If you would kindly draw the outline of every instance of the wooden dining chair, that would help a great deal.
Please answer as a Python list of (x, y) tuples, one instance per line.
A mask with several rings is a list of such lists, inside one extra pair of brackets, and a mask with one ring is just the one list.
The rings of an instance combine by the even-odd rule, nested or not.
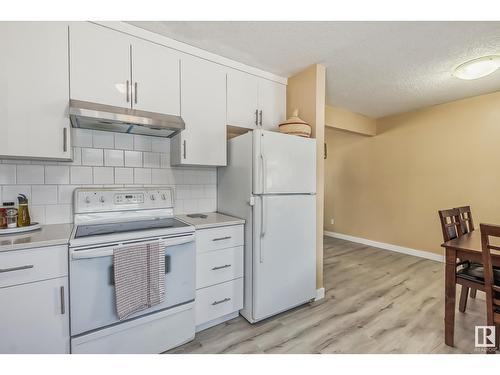
[[(482, 254), (484, 267), (484, 272), (486, 299), (487, 317), (487, 326), (496, 326), (496, 340), (497, 348), (499, 343), (500, 323), (500, 271), (492, 266), (492, 251), (496, 254), (500, 254), (500, 246), (495, 246), (490, 243), (490, 237), (495, 237), (500, 238), (500, 226), (498, 225), (480, 224), (482, 250)], [(489, 353), (494, 352), (491, 349)]]
[[(459, 221), (462, 234), (465, 234), (470, 232), (474, 230), (474, 225), (470, 206), (463, 206), (461, 207), (457, 207), (457, 208), (459, 212)], [(478, 289), (470, 288), (470, 297), (472, 298), (476, 298), (476, 294), (477, 290)], [(475, 265), (478, 266), (482, 266), (480, 265)]]
[[(456, 283), (461, 285), (461, 289), (459, 305), (459, 312), (465, 312), (466, 309), (469, 290), (485, 290), (484, 283), (483, 267), (479, 264), (471, 262), (468, 260), (458, 260), (456, 268)], [(444, 242), (449, 241), (463, 235), (464, 234), (459, 208), (452, 208), (454, 209), (438, 210)], [(472, 217), (470, 214), (470, 223), (472, 223)], [(472, 293), (475, 297), (475, 292)], [(469, 221), (467, 221), (467, 226)]]

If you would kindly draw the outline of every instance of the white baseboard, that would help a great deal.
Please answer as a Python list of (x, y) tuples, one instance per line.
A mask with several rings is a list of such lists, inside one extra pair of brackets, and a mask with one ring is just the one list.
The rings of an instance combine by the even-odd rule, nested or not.
[(323, 287), (316, 290), (316, 294), (315, 301), (321, 300), (321, 299), (325, 298), (325, 288)]
[(387, 243), (379, 242), (367, 239), (344, 234), (335, 232), (328, 231), (324, 231), (324, 235), (327, 236), (340, 239), (363, 244), (387, 250), (405, 254), (418, 257), (440, 262), (444, 262), (444, 256), (434, 253), (426, 251), (414, 249)]

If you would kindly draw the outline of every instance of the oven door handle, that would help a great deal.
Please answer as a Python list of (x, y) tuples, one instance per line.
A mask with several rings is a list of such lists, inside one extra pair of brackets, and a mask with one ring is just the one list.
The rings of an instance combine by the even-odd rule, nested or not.
[[(113, 254), (114, 249), (123, 246), (127, 246), (135, 244), (139, 245), (151, 243), (156, 241), (145, 241), (141, 242), (134, 242), (129, 244), (125, 243), (117, 246), (113, 246), (97, 248), (86, 250), (72, 251), (71, 258), (75, 260), (82, 259), (87, 259), (103, 257), (114, 255)], [(191, 242), (195, 240), (194, 234), (180, 237), (160, 239), (160, 246), (167, 247), (179, 245)]]

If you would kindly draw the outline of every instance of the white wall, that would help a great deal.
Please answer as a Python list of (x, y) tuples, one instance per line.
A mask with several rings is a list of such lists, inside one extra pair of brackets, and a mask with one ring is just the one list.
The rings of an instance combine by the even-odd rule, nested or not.
[(18, 193), (26, 194), (30, 202), (30, 209), (32, 220), (46, 224), (67, 223), (72, 222), (72, 191), (78, 187), (128, 187), (164, 185), (173, 186), (175, 193), (175, 213), (209, 212), (216, 210), (216, 168), (170, 168), (170, 139), (79, 129), (72, 129), (73, 155), (73, 162), (56, 162), (0, 159), (0, 201), (15, 201)]

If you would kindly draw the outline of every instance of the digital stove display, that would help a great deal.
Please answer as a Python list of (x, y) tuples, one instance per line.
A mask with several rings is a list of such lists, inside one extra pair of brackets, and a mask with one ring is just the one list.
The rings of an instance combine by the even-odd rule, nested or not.
[(109, 223), (103, 224), (83, 225), (79, 225), (76, 231), (75, 238), (113, 234), (126, 232), (130, 232), (154, 229), (177, 228), (189, 226), (186, 224), (173, 218), (163, 218), (161, 219), (145, 220), (126, 222)]

